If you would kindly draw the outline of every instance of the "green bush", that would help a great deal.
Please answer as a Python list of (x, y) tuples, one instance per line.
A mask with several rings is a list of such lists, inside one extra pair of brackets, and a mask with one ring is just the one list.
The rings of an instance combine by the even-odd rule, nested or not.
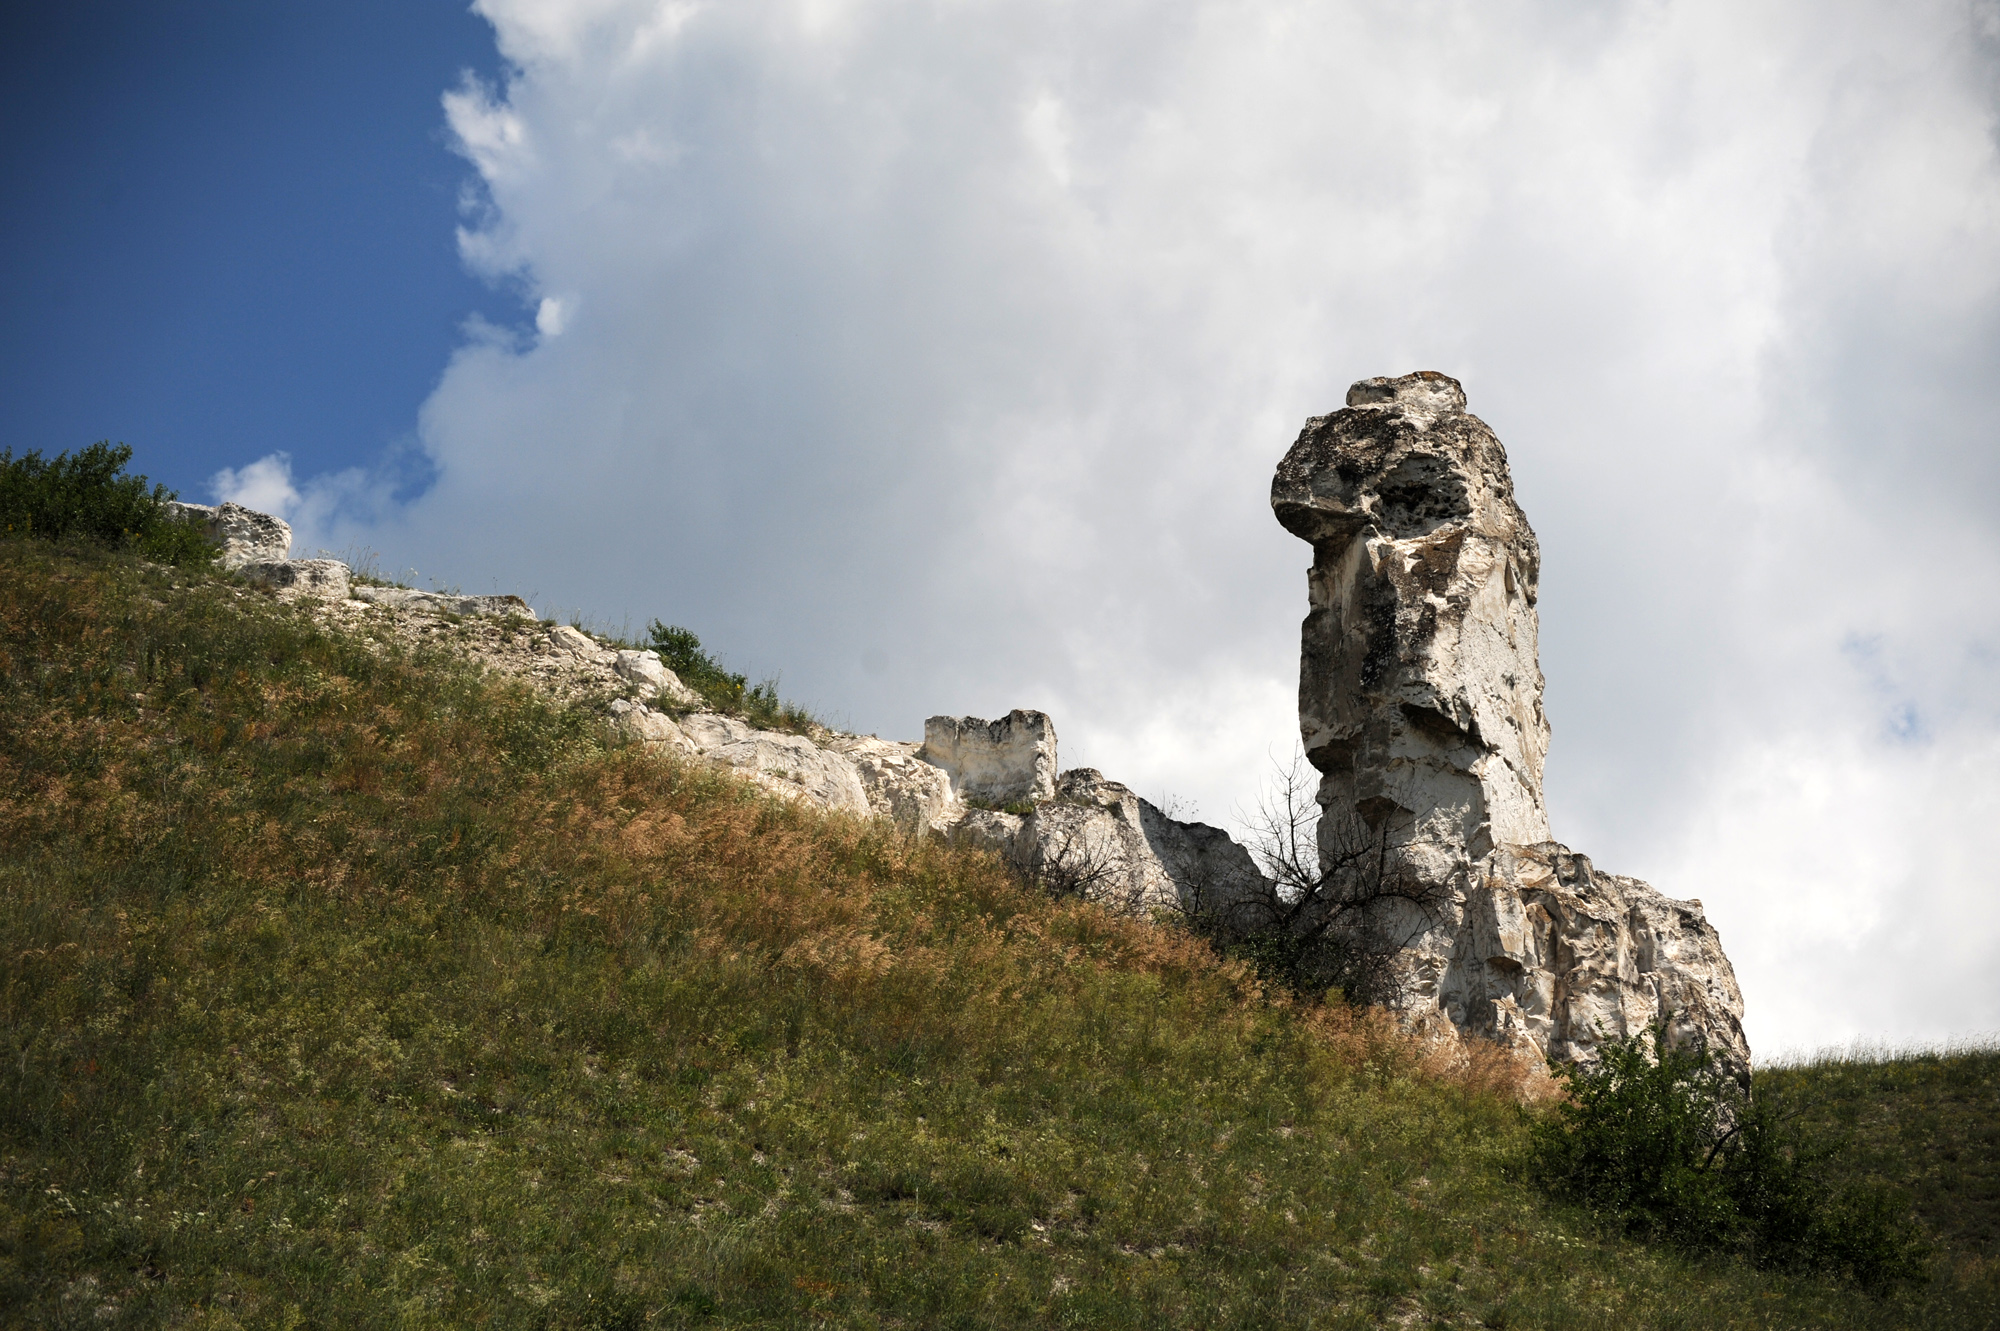
[(1286, 991), (1300, 1001), (1316, 1002), (1331, 994), (1341, 1001), (1367, 1003), (1375, 997), (1368, 955), (1345, 935), (1276, 925), (1237, 935), (1218, 933), (1213, 941), (1225, 954), (1248, 962), (1265, 983)]
[(1764, 1267), (1833, 1273), (1874, 1292), (1924, 1280), (1931, 1258), (1904, 1201), (1876, 1188), (1829, 1183), (1824, 1167), (1838, 1146), (1808, 1141), (1772, 1097), (1750, 1099), (1717, 1067), (1705, 1047), (1671, 1047), (1663, 1023), (1646, 1033), (1606, 1043), (1596, 1067), (1552, 1063), (1570, 1098), (1534, 1128), (1529, 1172), (1548, 1193), (1613, 1216), (1630, 1232), (1696, 1252), (1735, 1252)]
[(775, 678), (750, 687), (744, 674), (728, 671), (714, 656), (704, 649), (698, 636), (692, 630), (655, 620), (650, 624), (648, 646), (659, 654), (664, 664), (715, 710), (739, 715), (760, 728), (808, 733), (819, 724), (807, 709), (780, 699)]
[(146, 477), (123, 474), (132, 454), (130, 446), (102, 441), (74, 454), (60, 453), (52, 461), (33, 449), (17, 459), (11, 450), (0, 451), (0, 523), (8, 534), (60, 540), (81, 539), (135, 547), (147, 558), (169, 564), (196, 564), (211, 561), (216, 551), (199, 527), (169, 517), (165, 505), (176, 496), (162, 485), (149, 485)]
[(654, 620), (649, 627), (649, 646), (658, 653), (667, 667), (712, 705), (729, 711), (741, 706), (747, 683), (746, 675), (727, 671), (713, 656), (703, 649), (700, 639), (692, 630)]

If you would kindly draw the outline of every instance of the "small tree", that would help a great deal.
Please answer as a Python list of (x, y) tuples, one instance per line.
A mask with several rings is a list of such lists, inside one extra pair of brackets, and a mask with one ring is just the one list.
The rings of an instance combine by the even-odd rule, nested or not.
[(1125, 909), (1138, 908), (1128, 857), (1123, 847), (1108, 839), (1089, 836), (1089, 809), (1052, 800), (1037, 807), (1006, 853), (1005, 860), (1021, 882), (1056, 899), (1088, 900)]
[(698, 636), (692, 630), (655, 620), (649, 625), (650, 646), (681, 681), (701, 695), (705, 701), (721, 710), (733, 711), (742, 707), (747, 687), (747, 676), (728, 670), (704, 648)]
[(810, 735), (820, 724), (807, 708), (781, 699), (775, 677), (750, 687), (744, 674), (730, 671), (705, 648), (694, 631), (654, 620), (649, 626), (649, 647), (658, 653), (664, 664), (710, 708), (744, 717), (754, 726)]

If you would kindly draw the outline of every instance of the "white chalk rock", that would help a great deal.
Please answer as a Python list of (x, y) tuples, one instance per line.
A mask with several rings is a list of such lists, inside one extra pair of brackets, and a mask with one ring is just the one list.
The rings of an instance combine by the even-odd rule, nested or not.
[(1085, 767), (1061, 774), (1054, 796), (1023, 816), (988, 809), (966, 812), (953, 835), (1004, 856), (1021, 874), (1060, 896), (1073, 896), (1133, 912), (1159, 910), (1230, 915), (1235, 907), (1264, 899), (1269, 886), (1246, 850), (1219, 828), (1174, 820), (1121, 784)]
[(1037, 802), (1054, 797), (1058, 771), (1056, 731), (1045, 713), (1016, 709), (1000, 720), (990, 722), (976, 717), (935, 716), (925, 722), (925, 741), (917, 756), (948, 773), (954, 795), (963, 800), (1002, 806), (1019, 802)]
[(461, 595), (421, 591), (408, 588), (356, 585), (351, 592), (352, 599), (387, 608), (416, 610), (436, 614), (503, 617), (518, 616), (534, 618), (534, 612), (521, 597), (510, 595)]
[(587, 659), (594, 659), (604, 650), (587, 634), (570, 625), (558, 625), (548, 630), (547, 637), (553, 647)]
[(1307, 756), (1324, 775), (1321, 804), (1361, 810), (1372, 825), (1384, 818), (1410, 822), (1417, 837), (1480, 856), (1496, 844), (1536, 844), (1550, 837), (1541, 784), (1549, 731), (1542, 711), (1535, 603), (1540, 549), (1514, 498), (1505, 450), (1484, 423), (1466, 412), (1457, 381), (1429, 372), (1355, 384), (1346, 410), (1311, 420), (1277, 470), (1271, 500), (1280, 523), (1314, 547), (1301, 667), (1301, 730)]
[(638, 686), (643, 696), (648, 698), (661, 697), (674, 704), (691, 707), (700, 701), (699, 696), (663, 664), (656, 652), (648, 650), (618, 650), (614, 667), (621, 677)]
[(331, 600), (347, 600), (350, 590), (350, 569), (343, 561), (330, 559), (250, 561), (237, 566), (246, 579), (272, 587), (283, 597), (299, 596)]
[(169, 517), (201, 525), (210, 540), (221, 546), (217, 561), (222, 568), (234, 570), (249, 564), (287, 561), (292, 543), (292, 530), (283, 520), (233, 502), (212, 506), (170, 501), (166, 506)]
[(1642, 1033), (1654, 1021), (1667, 1018), (1671, 1043), (1704, 1041), (1726, 1071), (1747, 1079), (1751, 1056), (1741, 1023), (1743, 1000), (1736, 976), (1699, 902), (1670, 900), (1640, 880), (1600, 872), (1584, 856), (1551, 841), (1531, 847), (1502, 847), (1476, 863), (1454, 892), (1442, 919), (1415, 939), (1401, 958), (1404, 982), (1416, 1009), (1436, 1008), (1460, 1029), (1570, 1059), (1592, 1062), (1602, 1041)]
[(613, 729), (629, 741), (641, 743), (649, 749), (665, 749), (687, 754), (697, 753), (696, 746), (671, 718), (621, 697), (610, 704)]
[(1489, 428), (1469, 412), (1459, 383), (1433, 371), (1354, 384), (1344, 410), (1311, 419), (1276, 471), (1270, 497), (1279, 522), (1314, 548), (1301, 658), (1300, 727), (1306, 754), (1322, 774), (1319, 802), (1388, 832), (1401, 858), (1447, 900), (1445, 911), (1406, 946), (1400, 959), (1409, 1013), (1569, 1058), (1592, 1059), (1600, 1039), (1625, 1035), (1665, 1019), (1676, 1039), (1703, 1040), (1732, 1071), (1748, 1074), (1740, 990), (1717, 936), (1694, 903), (1671, 901), (1638, 880), (1603, 874), (1550, 837), (1541, 779), (1549, 739), (1537, 653), (1539, 545), (1514, 496), (1505, 450)]
[(758, 730), (737, 719), (713, 713), (695, 713), (681, 719), (679, 726), (705, 759), (734, 768), (767, 789), (787, 798), (806, 799), (826, 809), (868, 816), (873, 810), (854, 764), (843, 755), (823, 749), (805, 737), (787, 733)]
[(918, 756), (921, 745), (861, 736), (832, 735), (823, 746), (847, 758), (855, 768), (872, 812), (905, 826), (945, 832), (965, 814), (965, 806), (954, 796), (948, 773)]

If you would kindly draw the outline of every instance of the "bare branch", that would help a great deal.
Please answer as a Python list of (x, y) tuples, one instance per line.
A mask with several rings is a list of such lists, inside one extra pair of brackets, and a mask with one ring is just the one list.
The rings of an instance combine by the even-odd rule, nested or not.
[(1028, 845), (1025, 838), (1018, 839), (1006, 856), (1008, 864), (1023, 882), (1056, 898), (1086, 899), (1124, 908), (1139, 904), (1123, 899), (1138, 890), (1132, 885), (1128, 862), (1122, 846), (1107, 838), (1091, 838), (1086, 816), (1067, 816), (1071, 811), (1052, 802), (1039, 810), (1036, 834)]
[(1372, 827), (1353, 810), (1319, 808), (1316, 775), (1296, 749), (1289, 765), (1277, 764), (1277, 779), (1251, 819), (1251, 849), (1270, 885), (1262, 901), (1235, 904), (1227, 947), (1254, 960), (1265, 973), (1303, 994), (1336, 989), (1355, 1002), (1396, 1005), (1404, 998), (1398, 960), (1404, 949), (1435, 922), (1449, 895), (1447, 886), (1418, 874), (1400, 849), (1409, 825), (1390, 819)]

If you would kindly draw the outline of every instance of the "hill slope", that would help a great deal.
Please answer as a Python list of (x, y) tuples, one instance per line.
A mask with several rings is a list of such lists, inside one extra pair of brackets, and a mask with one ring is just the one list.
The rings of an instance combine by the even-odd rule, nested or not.
[(1377, 1326), (1990, 1326), (2000, 1319), (1991, 1266), (1976, 1261), (1895, 1302), (1605, 1239), (1589, 1218), (1549, 1208), (1508, 1174), (1525, 1132), (1517, 1069), (1497, 1056), (1431, 1054), (1363, 1015), (1278, 1002), (1187, 935), (1023, 892), (993, 859), (767, 799), (727, 777), (607, 745), (597, 718), (474, 674), (461, 660), (317, 628), (303, 613), (217, 577), (149, 568), (127, 557), (0, 540), (0, 1031), (0, 1307), (19, 1326)]

